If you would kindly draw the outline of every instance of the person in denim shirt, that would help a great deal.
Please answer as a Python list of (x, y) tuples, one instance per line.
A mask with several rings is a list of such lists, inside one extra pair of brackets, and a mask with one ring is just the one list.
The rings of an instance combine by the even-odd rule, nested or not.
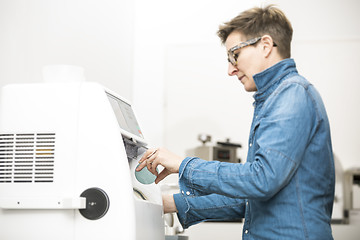
[[(254, 92), (254, 114), (249, 136), (247, 160), (244, 164), (213, 161), (207, 161), (194, 157), (182, 158), (161, 147), (154, 154), (154, 149), (148, 150), (140, 161), (139, 170), (146, 166), (157, 176), (156, 184), (171, 173), (179, 173), (180, 193), (168, 196), (163, 196), (164, 212), (177, 212), (181, 224), (185, 228), (200, 222), (210, 220), (225, 221), (236, 221), (245, 217), (243, 228), (243, 239), (317, 239), (333, 239), (330, 225), (334, 196), (335, 173), (328, 117), (320, 96), (312, 84), (298, 73), (294, 60), (290, 58), (290, 45), (292, 37), (292, 26), (281, 10), (270, 5), (263, 8), (251, 8), (220, 27), (218, 34), (227, 50), (229, 63), (228, 74), (237, 77), (247, 91)], [(157, 165), (162, 165), (164, 169), (159, 175), (155, 170)]]

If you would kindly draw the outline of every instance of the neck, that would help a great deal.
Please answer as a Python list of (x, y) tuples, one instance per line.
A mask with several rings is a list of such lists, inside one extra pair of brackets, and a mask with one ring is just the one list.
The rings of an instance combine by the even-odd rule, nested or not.
[(271, 67), (281, 61), (285, 59), (283, 58), (276, 52), (272, 52), (266, 59), (266, 61), (265, 61), (263, 70), (264, 70)]

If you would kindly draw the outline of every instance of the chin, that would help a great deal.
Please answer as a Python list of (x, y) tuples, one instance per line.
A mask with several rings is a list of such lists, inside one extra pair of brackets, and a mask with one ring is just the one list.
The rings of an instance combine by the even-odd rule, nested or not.
[(257, 91), (256, 85), (255, 84), (253, 80), (254, 79), (245, 79), (247, 80), (243, 82), (244, 88), (247, 92), (253, 92)]
[(244, 87), (245, 91), (249, 92), (253, 92), (257, 91), (257, 89), (253, 87), (251, 87), (244, 85)]

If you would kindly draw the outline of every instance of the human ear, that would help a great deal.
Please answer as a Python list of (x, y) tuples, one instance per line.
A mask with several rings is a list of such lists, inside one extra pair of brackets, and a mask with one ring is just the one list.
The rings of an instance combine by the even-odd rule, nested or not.
[(262, 44), (262, 48), (264, 56), (265, 57), (267, 58), (270, 54), (272, 51), (274, 44), (272, 37), (269, 35), (264, 35), (261, 40)]

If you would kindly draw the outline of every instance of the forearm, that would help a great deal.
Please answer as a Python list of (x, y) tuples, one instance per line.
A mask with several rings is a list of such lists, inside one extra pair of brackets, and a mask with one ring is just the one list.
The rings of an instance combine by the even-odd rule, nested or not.
[(162, 197), (164, 213), (166, 214), (167, 213), (177, 213), (178, 211), (176, 207), (176, 206), (173, 195), (163, 195)]
[[(252, 163), (238, 164), (240, 163), (227, 163), (215, 161), (206, 161), (198, 158), (188, 159), (187, 164), (182, 164), (180, 170), (179, 181), (180, 189), (192, 196), (206, 195), (214, 193), (226, 196), (231, 198), (254, 199), (262, 199), (269, 198), (279, 190), (288, 179), (294, 170), (295, 166), (294, 162), (275, 151), (268, 151), (267, 154), (268, 159), (260, 159)], [(275, 160), (269, 164), (269, 159)]]

